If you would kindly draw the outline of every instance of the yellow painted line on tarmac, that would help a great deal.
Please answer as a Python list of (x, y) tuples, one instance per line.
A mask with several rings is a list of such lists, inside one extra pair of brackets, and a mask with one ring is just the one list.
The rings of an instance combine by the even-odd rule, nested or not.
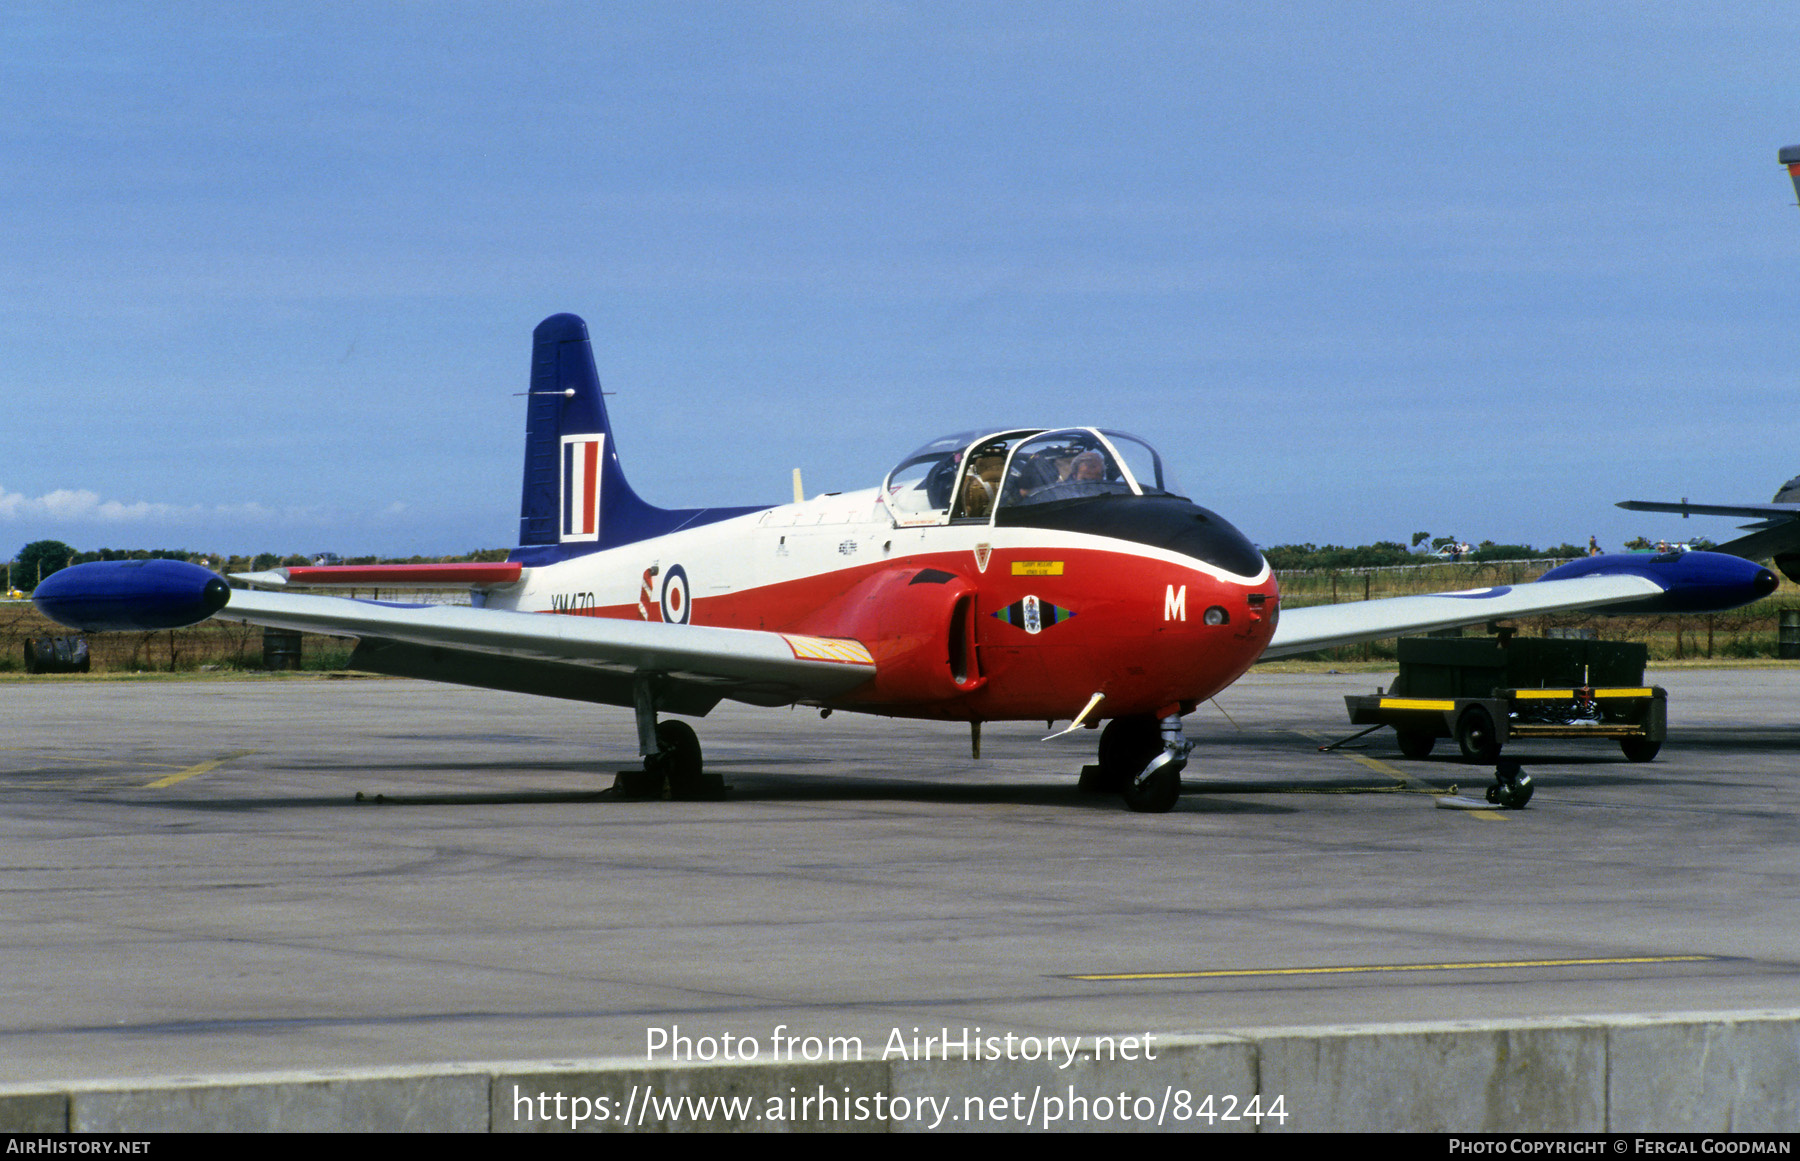
[(254, 753), (254, 750), (241, 750), (228, 753), (183, 769), (173, 774), (147, 784), (146, 788), (153, 789), (165, 788), (209, 771), (230, 760)]
[[(1356, 762), (1372, 770), (1398, 780), (1410, 791), (1440, 796), (1442, 791), (1380, 760), (1360, 755), (1346, 755)], [(1503, 812), (1498, 809), (1487, 810), (1470, 809), (1456, 812), (1481, 821), (1506, 822)]]
[[(1368, 769), (1392, 779), (1399, 784), (1395, 789), (1407, 792), (1426, 794), (1436, 797), (1443, 796), (1445, 792), (1441, 789), (1412, 776), (1384, 761), (1363, 755), (1339, 751), (1344, 756)], [(1453, 812), (1474, 819), (1491, 822), (1506, 822), (1504, 812), (1498, 809), (1472, 809)], [(1318, 734), (1312, 731), (1298, 731), (1304, 736), (1318, 738)]]
[(1357, 754), (1346, 754), (1350, 759), (1358, 764), (1397, 781), (1412, 789), (1424, 792), (1437, 793), (1435, 788), (1379, 759)]
[(1718, 962), (1724, 957), (1705, 955), (1670, 955), (1627, 957), (1586, 957), (1582, 958), (1328, 966), (1288, 968), (1250, 968), (1160, 972), (1081, 974), (1064, 977), (1072, 980), (1105, 982), (1248, 977), (1280, 977), (1374, 973), (1610, 966)]

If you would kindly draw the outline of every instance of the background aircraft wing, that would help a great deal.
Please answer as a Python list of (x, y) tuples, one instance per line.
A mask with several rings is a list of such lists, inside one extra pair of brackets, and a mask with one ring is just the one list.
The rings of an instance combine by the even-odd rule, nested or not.
[(1800, 504), (1788, 503), (1758, 503), (1721, 505), (1680, 502), (1633, 501), (1618, 502), (1616, 506), (1626, 510), (1675, 513), (1685, 515), (1703, 515), (1736, 516), (1763, 519), (1778, 518), (1791, 519), (1800, 518)]
[(1541, 581), (1519, 585), (1281, 610), (1275, 634), (1263, 658), (1275, 658), (1342, 645), (1463, 626), (1498, 619), (1663, 598), (1666, 588), (1643, 575), (1621, 574)]

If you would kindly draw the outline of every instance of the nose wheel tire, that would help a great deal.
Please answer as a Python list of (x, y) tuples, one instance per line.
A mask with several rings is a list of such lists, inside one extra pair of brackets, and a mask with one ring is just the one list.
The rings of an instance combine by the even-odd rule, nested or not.
[(1127, 781), (1122, 793), (1126, 804), (1133, 812), (1148, 813), (1163, 813), (1171, 810), (1179, 798), (1181, 787), (1181, 772), (1186, 763), (1184, 759), (1173, 759), (1159, 767), (1140, 780), (1135, 777)]
[(1160, 721), (1152, 715), (1118, 717), (1109, 722), (1102, 732), (1098, 750), (1098, 770), (1095, 777), (1084, 779), (1084, 784), (1104, 786), (1121, 794), (1130, 809), (1137, 812), (1159, 813), (1169, 811), (1179, 798), (1181, 786), (1180, 774), (1186, 763), (1185, 758), (1170, 758), (1140, 779), (1146, 768), (1166, 754)]

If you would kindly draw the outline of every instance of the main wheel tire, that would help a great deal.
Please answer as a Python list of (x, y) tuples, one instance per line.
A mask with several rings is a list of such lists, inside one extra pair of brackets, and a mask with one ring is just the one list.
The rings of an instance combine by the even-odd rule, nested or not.
[(1141, 782), (1135, 781), (1135, 775), (1127, 780), (1122, 792), (1126, 804), (1133, 812), (1150, 813), (1164, 813), (1172, 809), (1179, 797), (1181, 788), (1181, 772), (1185, 765), (1185, 760), (1173, 760), (1160, 767)]
[(1436, 740), (1435, 736), (1416, 730), (1396, 729), (1396, 739), (1402, 755), (1410, 759), (1423, 759), (1429, 756), (1434, 748)]
[(647, 756), (645, 769), (620, 771), (616, 776), (613, 787), (614, 795), (619, 798), (637, 800), (653, 800), (663, 798), (667, 787), (667, 781), (661, 763), (655, 755)]
[(656, 728), (659, 751), (654, 757), (667, 778), (671, 798), (686, 800), (717, 797), (723, 790), (722, 781), (717, 775), (709, 776), (704, 773), (702, 751), (695, 731), (685, 721), (670, 720), (659, 722)]
[(1630, 762), (1648, 762), (1654, 759), (1660, 750), (1661, 742), (1643, 738), (1620, 738), (1619, 742), (1624, 755)]
[(1463, 759), (1469, 763), (1485, 764), (1497, 761), (1501, 748), (1496, 736), (1494, 723), (1487, 710), (1479, 706), (1469, 706), (1457, 721), (1456, 737)]

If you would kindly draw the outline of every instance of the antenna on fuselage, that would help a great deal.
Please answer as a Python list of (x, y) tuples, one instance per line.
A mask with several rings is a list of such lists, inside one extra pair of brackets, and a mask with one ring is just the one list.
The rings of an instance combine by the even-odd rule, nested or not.
[(795, 468), (792, 475), (793, 491), (793, 499), (796, 504), (804, 502), (804, 492), (802, 482), (801, 469)]

